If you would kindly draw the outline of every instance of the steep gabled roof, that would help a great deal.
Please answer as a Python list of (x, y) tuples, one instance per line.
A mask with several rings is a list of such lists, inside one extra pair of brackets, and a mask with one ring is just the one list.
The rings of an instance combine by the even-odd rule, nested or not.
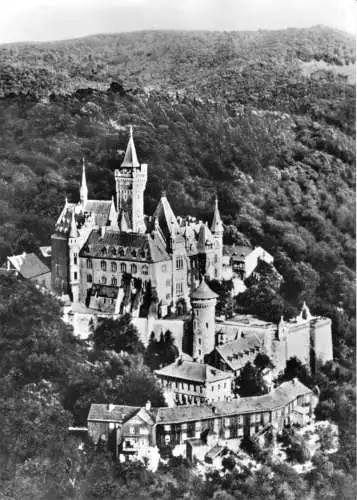
[(202, 223), (201, 227), (200, 228), (198, 237), (197, 248), (199, 252), (205, 251), (207, 245), (213, 245), (214, 243), (214, 239), (212, 234), (207, 224)]
[(249, 353), (258, 352), (262, 345), (262, 340), (259, 340), (255, 335), (251, 335), (246, 338), (240, 338), (232, 342), (229, 342), (223, 345), (216, 346), (215, 350), (223, 359), (231, 369), (235, 371), (242, 368), (245, 364), (247, 362), (246, 357), (238, 355), (244, 355), (245, 353)]
[(151, 231), (154, 229), (154, 222), (157, 217), (158, 222), (166, 241), (168, 241), (170, 237), (175, 237), (179, 232), (179, 225), (171, 207), (166, 197), (166, 193), (163, 193), (154, 213), (148, 230)]
[[(91, 404), (90, 410), (87, 419), (89, 421), (116, 422), (121, 423), (135, 414), (140, 408), (140, 407), (121, 405), (112, 405), (112, 406), (105, 404)], [(109, 410), (108, 405), (110, 408)]]
[(212, 221), (211, 228), (212, 233), (217, 232), (222, 232), (223, 230), (223, 225), (220, 214), (218, 206), (218, 199), (216, 196), (215, 203), (215, 207)]
[(87, 200), (83, 206), (79, 204), (71, 203), (66, 202), (64, 207), (56, 223), (55, 232), (67, 236), (69, 235), (72, 217), (72, 213), (74, 210), (76, 225), (80, 229), (84, 222), (87, 215), (92, 215), (94, 225), (100, 226), (104, 226), (108, 223), (113, 202), (112, 200)]
[(37, 277), (50, 272), (50, 269), (33, 253), (25, 253), (9, 257), (7, 258), (12, 265), (19, 273), (23, 278), (29, 279)]

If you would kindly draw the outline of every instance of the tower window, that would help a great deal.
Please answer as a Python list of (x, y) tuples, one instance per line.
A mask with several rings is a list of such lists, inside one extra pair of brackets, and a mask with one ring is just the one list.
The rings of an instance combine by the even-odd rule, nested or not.
[(201, 345), (201, 338), (198, 339), (198, 344)]
[(107, 269), (107, 265), (106, 261), (102, 260), (101, 263), (101, 269), (102, 271), (106, 271)]
[(206, 322), (206, 328), (210, 327), (209, 326), (208, 322)]
[(120, 265), (120, 269), (122, 273), (125, 273), (126, 271), (126, 265), (125, 263), (121, 263)]
[(117, 270), (117, 264), (114, 262), (112, 262), (111, 265), (111, 270), (112, 272), (116, 272)]
[(78, 276), (77, 272), (74, 272), (74, 279), (77, 280)]
[(183, 282), (180, 282), (176, 283), (176, 294), (179, 295), (183, 293)]
[(87, 281), (88, 283), (92, 283), (92, 275), (91, 274), (87, 274)]
[(87, 269), (92, 269), (92, 261), (89, 259), (87, 259)]
[(74, 265), (77, 265), (78, 261), (78, 255), (76, 252), (74, 255)]

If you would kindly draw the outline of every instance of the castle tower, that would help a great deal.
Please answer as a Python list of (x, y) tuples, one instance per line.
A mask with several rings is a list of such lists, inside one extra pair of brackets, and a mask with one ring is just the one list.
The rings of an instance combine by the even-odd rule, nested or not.
[(204, 356), (212, 352), (215, 347), (215, 308), (218, 295), (211, 290), (203, 277), (199, 286), (191, 293), (191, 297), (193, 325), (192, 353), (193, 359), (199, 362), (204, 362)]
[(220, 214), (218, 206), (218, 196), (215, 199), (215, 207), (211, 227), (211, 232), (213, 236), (214, 242), (213, 267), (214, 265), (214, 278), (218, 280), (222, 280), (222, 268), (223, 246), (223, 225)]
[(133, 130), (130, 126), (130, 135), (124, 159), (119, 169), (115, 169), (115, 174), (117, 201), (117, 208), (118, 212), (123, 211), (128, 214), (132, 232), (144, 233), (146, 230), (144, 219), (144, 195), (147, 179), (147, 165), (138, 162), (133, 136)]
[(79, 235), (75, 218), (75, 210), (73, 206), (70, 225), (68, 242), (69, 254), (69, 283), (73, 302), (78, 302), (79, 298), (79, 254), (80, 246), (78, 240)]
[(85, 162), (83, 157), (82, 162), (82, 176), (80, 190), (80, 202), (83, 207), (86, 203), (88, 199), (88, 190), (86, 181)]
[(215, 247), (215, 240), (208, 226), (208, 222), (202, 223), (199, 231), (197, 244), (198, 258), (198, 265), (201, 275), (208, 276), (210, 280), (219, 278), (215, 274), (215, 264), (217, 265), (215, 254), (216, 256)]

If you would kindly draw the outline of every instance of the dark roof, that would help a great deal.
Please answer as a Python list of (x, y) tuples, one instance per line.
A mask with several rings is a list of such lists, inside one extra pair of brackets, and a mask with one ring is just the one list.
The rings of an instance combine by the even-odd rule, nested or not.
[(156, 208), (149, 225), (148, 231), (153, 231), (155, 224), (156, 217), (163, 234), (166, 241), (167, 241), (172, 237), (176, 237), (180, 231), (179, 225), (170, 205), (166, 197), (167, 196), (163, 194)]
[(66, 203), (56, 223), (55, 230), (58, 233), (68, 235), (71, 224), (73, 209), (75, 212), (75, 221), (78, 228), (80, 229), (89, 216), (93, 216), (93, 224), (97, 226), (105, 226), (108, 222), (113, 200), (87, 200), (83, 207), (79, 204), (71, 203), (66, 202)]
[(19, 273), (24, 278), (29, 279), (37, 277), (50, 272), (50, 269), (38, 258), (36, 254), (32, 253), (27, 253), (23, 252), (25, 253), (19, 255), (8, 257), (8, 259), (12, 265)]
[(241, 368), (245, 365), (247, 359), (243, 356), (239, 356), (239, 354), (249, 353), (260, 350), (262, 344), (262, 340), (260, 340), (254, 335), (250, 335), (245, 338), (239, 338), (236, 340), (216, 347), (215, 349), (229, 366), (233, 371), (237, 370)]
[(80, 252), (80, 256), (84, 257), (103, 258), (107, 259), (124, 260), (147, 262), (157, 262), (171, 260), (166, 251), (165, 246), (163, 241), (157, 233), (149, 234), (134, 233), (130, 232), (125, 233), (107, 229), (102, 237), (100, 230), (94, 229), (90, 234), (85, 244)]
[(158, 376), (178, 378), (184, 380), (199, 382), (203, 383), (216, 381), (224, 379), (230, 378), (231, 374), (217, 369), (207, 364), (191, 361), (178, 359), (177, 361), (155, 372)]
[(246, 246), (224, 245), (223, 248), (223, 253), (224, 255), (228, 255), (232, 257), (240, 258), (244, 258), (250, 254), (254, 249), (252, 247)]
[[(299, 380), (295, 379), (284, 383), (269, 393), (261, 396), (248, 397), (235, 399), (231, 401), (218, 401), (211, 405), (189, 405), (185, 406), (152, 408), (150, 411), (151, 418), (156, 419), (156, 423), (161, 425), (210, 419), (211, 418), (270, 411), (283, 407), (300, 396), (312, 394), (312, 390), (304, 386)], [(110, 412), (107, 404), (92, 404), (88, 416), (88, 421), (117, 422), (121, 423), (129, 419), (139, 411), (140, 407), (118, 405), (114, 405)]]
[(103, 404), (91, 404), (91, 405), (87, 420), (90, 421), (101, 421), (120, 422), (120, 423), (134, 415), (140, 408), (140, 407), (120, 405), (112, 405), (112, 409), (110, 411), (107, 407), (111, 405)]
[(218, 297), (218, 295), (214, 292), (213, 292), (204, 279), (202, 279), (200, 284), (199, 285), (191, 294), (191, 299), (196, 299), (200, 300), (209, 299), (214, 299)]

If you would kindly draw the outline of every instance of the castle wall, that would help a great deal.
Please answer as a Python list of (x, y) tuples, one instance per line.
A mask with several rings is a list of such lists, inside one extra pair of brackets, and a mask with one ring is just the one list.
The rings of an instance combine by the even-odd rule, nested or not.
[(290, 327), (286, 336), (287, 348), (286, 352), (287, 360), (292, 357), (297, 357), (303, 364), (310, 365), (310, 321), (305, 321), (307, 322)]
[(315, 364), (314, 369), (324, 364), (329, 361), (333, 360), (333, 348), (332, 341), (331, 320), (328, 318), (313, 318), (310, 323), (311, 333), (311, 346), (314, 352), (315, 360)]
[(139, 333), (139, 338), (146, 348), (147, 344), (148, 345), (150, 337), (153, 331), (156, 339), (159, 340), (161, 333), (165, 334), (168, 329), (171, 333), (176, 345), (180, 352), (182, 352), (182, 346), (184, 331), (184, 322), (181, 320), (171, 320), (148, 318), (133, 318), (132, 321), (133, 325), (138, 329)]

